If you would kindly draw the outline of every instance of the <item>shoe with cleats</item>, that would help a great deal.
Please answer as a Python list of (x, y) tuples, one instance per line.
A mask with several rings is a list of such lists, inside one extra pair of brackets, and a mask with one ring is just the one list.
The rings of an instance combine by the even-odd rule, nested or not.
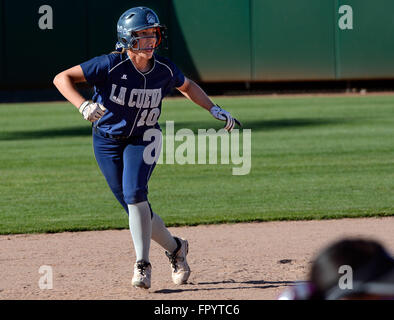
[(186, 283), (190, 275), (191, 271), (186, 259), (188, 252), (188, 241), (184, 239), (180, 238), (174, 237), (178, 245), (177, 249), (171, 254), (167, 251), (165, 252), (171, 264), (172, 274), (172, 279), (174, 283), (178, 285)]
[(143, 261), (137, 261), (134, 266), (134, 274), (132, 280), (132, 285), (137, 288), (142, 288), (146, 289), (150, 288), (151, 284), (151, 264), (147, 262), (142, 260)]

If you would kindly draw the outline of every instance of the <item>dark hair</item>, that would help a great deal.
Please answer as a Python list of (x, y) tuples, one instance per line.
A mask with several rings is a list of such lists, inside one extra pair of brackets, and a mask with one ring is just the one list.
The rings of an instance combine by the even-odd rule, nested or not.
[(341, 266), (347, 265), (352, 268), (354, 281), (358, 283), (365, 283), (377, 278), (394, 267), (394, 261), (389, 255), (382, 245), (376, 241), (364, 239), (357, 238), (353, 239), (344, 239), (336, 242), (321, 251), (313, 262), (309, 277), (315, 288), (314, 298), (321, 299), (327, 298), (327, 295), (338, 287), (339, 280), (342, 275), (338, 272)]

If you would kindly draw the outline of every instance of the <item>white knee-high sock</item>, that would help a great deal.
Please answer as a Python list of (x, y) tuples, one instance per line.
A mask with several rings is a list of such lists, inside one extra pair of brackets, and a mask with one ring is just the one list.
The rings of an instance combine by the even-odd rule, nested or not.
[(162, 219), (156, 214), (152, 211), (153, 216), (152, 221), (152, 239), (160, 245), (166, 250), (171, 253), (172, 253), (176, 250), (177, 246), (177, 242), (166, 227)]
[(136, 255), (136, 261), (143, 260), (149, 263), (149, 254), (152, 231), (151, 213), (150, 208), (147, 201), (134, 204), (128, 204), (129, 218), (129, 226), (133, 241)]

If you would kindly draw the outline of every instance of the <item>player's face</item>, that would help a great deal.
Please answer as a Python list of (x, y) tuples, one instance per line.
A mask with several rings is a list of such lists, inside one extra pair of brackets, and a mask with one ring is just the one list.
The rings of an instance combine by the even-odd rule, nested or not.
[[(133, 52), (144, 58), (149, 59), (153, 56), (154, 50), (156, 46), (157, 40), (156, 28), (151, 28), (143, 30), (135, 32), (137, 33), (137, 37), (149, 37), (151, 38), (147, 38), (139, 39), (139, 48), (141, 48), (144, 50), (133, 50)], [(138, 49), (138, 44), (137, 44), (132, 48)]]

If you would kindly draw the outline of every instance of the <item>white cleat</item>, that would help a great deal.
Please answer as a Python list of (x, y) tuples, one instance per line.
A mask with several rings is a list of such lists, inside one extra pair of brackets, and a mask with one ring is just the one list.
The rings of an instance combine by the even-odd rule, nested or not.
[(190, 275), (191, 271), (186, 259), (188, 252), (188, 241), (180, 238), (174, 237), (178, 244), (178, 248), (176, 249), (174, 253), (170, 254), (170, 253), (166, 251), (166, 254), (171, 264), (172, 272), (172, 278), (174, 283), (178, 285), (186, 283)]
[(137, 288), (142, 288), (146, 289), (150, 288), (151, 284), (151, 264), (145, 261), (137, 261), (134, 266), (134, 274), (132, 280), (132, 285)]

